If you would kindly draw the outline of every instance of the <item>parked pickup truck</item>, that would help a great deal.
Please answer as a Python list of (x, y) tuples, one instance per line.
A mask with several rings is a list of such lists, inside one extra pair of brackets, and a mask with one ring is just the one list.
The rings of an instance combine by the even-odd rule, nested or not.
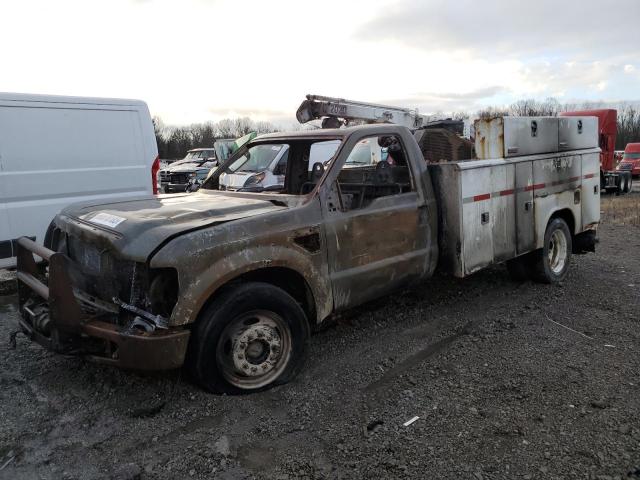
[[(622, 157), (620, 162), (617, 166), (616, 170), (621, 171), (625, 171), (630, 172), (633, 177), (640, 176), (640, 143), (628, 143), (622, 155)], [(629, 186), (629, 190), (631, 190), (631, 186)]]
[(174, 162), (167, 167), (159, 171), (160, 187), (163, 193), (183, 192), (187, 191), (190, 181), (205, 179), (213, 167), (217, 166), (218, 162), (215, 149), (213, 148), (200, 148), (189, 150), (184, 159)]
[[(555, 283), (565, 279), (572, 254), (593, 249), (599, 216), (599, 153), (596, 130), (581, 126), (579, 149), (558, 148), (558, 119), (501, 118), (476, 124), (478, 160), (426, 165), (418, 144), (421, 132), (394, 125), (376, 125), (264, 135), (246, 144), (218, 168), (195, 194), (139, 198), (111, 203), (86, 202), (66, 209), (51, 222), (44, 248), (23, 237), (18, 242), (19, 297), (22, 331), (45, 347), (63, 353), (82, 354), (95, 361), (133, 369), (171, 369), (186, 364), (194, 380), (209, 391), (230, 393), (253, 392), (290, 381), (301, 367), (310, 332), (335, 313), (429, 278), (438, 267), (461, 278), (489, 265), (506, 261), (514, 276)], [(265, 146), (287, 146), (289, 155), (282, 189), (259, 192), (219, 191), (219, 177), (242, 156), (248, 156)], [(375, 163), (351, 162), (351, 155), (376, 142), (389, 153)], [(332, 159), (308, 166), (312, 146), (334, 145)], [(33, 254), (47, 260), (48, 274), (36, 265)]]

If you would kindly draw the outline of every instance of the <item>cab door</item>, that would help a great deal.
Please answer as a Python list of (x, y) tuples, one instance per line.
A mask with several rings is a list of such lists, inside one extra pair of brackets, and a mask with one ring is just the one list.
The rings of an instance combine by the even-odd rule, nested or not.
[(423, 275), (427, 267), (429, 240), (426, 213), (426, 203), (416, 189), (415, 177), (407, 162), (406, 150), (398, 137), (394, 138), (401, 151), (395, 154), (395, 164), (380, 165), (356, 161), (361, 155), (362, 143), (371, 142), (377, 148), (378, 136), (361, 138), (349, 151), (342, 153), (333, 167), (338, 173), (329, 185), (322, 206), (323, 210), (329, 270), (334, 300), (334, 309), (348, 308), (378, 297), (392, 289), (400, 287)]

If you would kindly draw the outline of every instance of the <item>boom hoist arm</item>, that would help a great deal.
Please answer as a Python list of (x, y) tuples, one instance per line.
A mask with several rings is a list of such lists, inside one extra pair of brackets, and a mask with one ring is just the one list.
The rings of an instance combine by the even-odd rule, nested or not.
[(322, 119), (322, 128), (337, 128), (343, 125), (349, 125), (365, 123), (390, 123), (405, 126), (411, 129), (417, 129), (425, 125), (428, 120), (416, 110), (362, 102), (317, 95), (307, 95), (306, 100), (302, 102), (296, 113), (297, 120), (301, 123), (306, 123), (312, 120)]

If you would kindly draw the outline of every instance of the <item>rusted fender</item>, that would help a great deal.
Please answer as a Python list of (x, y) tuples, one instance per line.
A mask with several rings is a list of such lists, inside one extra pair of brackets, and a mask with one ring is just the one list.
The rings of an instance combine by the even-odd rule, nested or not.
[[(194, 322), (205, 303), (221, 287), (244, 273), (270, 267), (282, 267), (295, 271), (305, 279), (313, 296), (317, 318), (309, 320), (317, 323), (329, 316), (333, 308), (333, 300), (328, 272), (324, 239), (319, 225), (301, 225), (291, 219), (300, 218), (296, 213), (289, 212), (289, 226), (293, 223), (295, 227), (276, 228), (279, 215), (274, 216), (268, 215), (263, 219), (254, 218), (251, 222), (232, 222), (201, 231), (192, 232), (171, 241), (151, 259), (151, 268), (171, 267), (177, 269), (180, 292), (178, 301), (169, 320), (170, 325), (182, 325)], [(317, 233), (320, 244), (313, 248), (295, 241), (310, 233)], [(313, 212), (308, 211), (309, 217), (313, 218)]]

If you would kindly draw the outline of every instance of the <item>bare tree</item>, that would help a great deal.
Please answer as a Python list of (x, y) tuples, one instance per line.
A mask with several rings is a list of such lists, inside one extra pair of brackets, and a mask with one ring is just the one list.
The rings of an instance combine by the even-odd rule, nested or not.
[(539, 101), (532, 99), (525, 99), (517, 101), (507, 108), (491, 106), (477, 112), (475, 117), (482, 118), (490, 118), (509, 115), (520, 116), (555, 116), (562, 112), (611, 108), (615, 108), (618, 114), (617, 119), (617, 133), (616, 148), (622, 150), (629, 143), (640, 142), (640, 112), (638, 102), (623, 102), (612, 105), (601, 101), (590, 101), (579, 103), (560, 103), (556, 98), (549, 98), (543, 101)]
[(499, 107), (489, 106), (475, 113), (477, 118), (483, 119), (487, 119), (504, 116), (509, 116), (509, 112), (507, 109)]
[(247, 117), (232, 119), (223, 119), (218, 122), (209, 122), (190, 125), (186, 127), (171, 127), (165, 126), (160, 117), (154, 117), (153, 121), (160, 158), (182, 158), (189, 149), (201, 147), (212, 147), (217, 139), (227, 138), (237, 138), (254, 131), (260, 134), (278, 131), (274, 125), (265, 121), (255, 122)]
[(632, 105), (626, 105), (618, 111), (618, 118), (616, 148), (622, 150), (629, 143), (633, 143), (640, 142), (640, 112)]
[(560, 104), (556, 98), (548, 98), (543, 101), (538, 101), (534, 99), (526, 99), (520, 100), (512, 104), (509, 108), (509, 113), (514, 116), (557, 116), (561, 108)]

